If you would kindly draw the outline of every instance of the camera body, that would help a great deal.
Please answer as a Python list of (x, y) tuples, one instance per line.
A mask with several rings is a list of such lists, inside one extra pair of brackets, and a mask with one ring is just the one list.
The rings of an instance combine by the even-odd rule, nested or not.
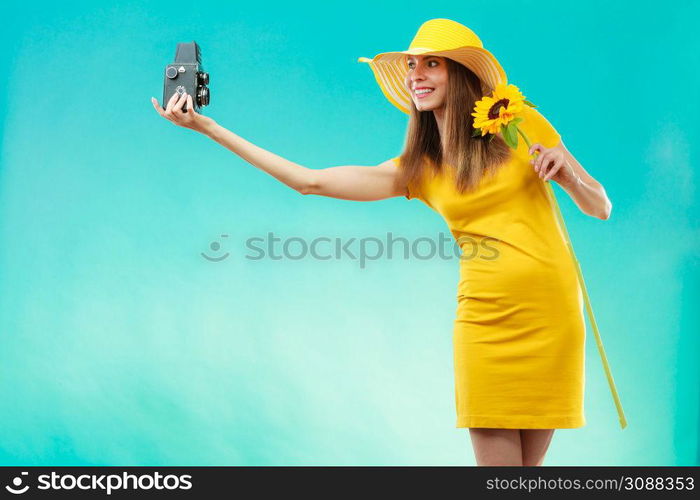
[[(209, 75), (202, 68), (200, 48), (197, 43), (193, 41), (184, 43), (178, 43), (174, 62), (166, 66), (165, 71), (163, 95), (163, 106), (166, 106), (172, 95), (176, 92), (181, 95), (185, 92), (192, 96), (193, 107), (199, 114), (201, 107), (209, 105), (210, 99), (210, 92), (207, 86), (209, 82)], [(188, 105), (186, 101), (182, 109), (186, 113)]]

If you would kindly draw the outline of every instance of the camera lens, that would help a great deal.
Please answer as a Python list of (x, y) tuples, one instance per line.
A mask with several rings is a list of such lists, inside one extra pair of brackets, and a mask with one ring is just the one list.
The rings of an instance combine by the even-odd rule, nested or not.
[(209, 104), (210, 96), (209, 89), (206, 87), (202, 87), (198, 89), (198, 100), (200, 104), (200, 106), (206, 106)]

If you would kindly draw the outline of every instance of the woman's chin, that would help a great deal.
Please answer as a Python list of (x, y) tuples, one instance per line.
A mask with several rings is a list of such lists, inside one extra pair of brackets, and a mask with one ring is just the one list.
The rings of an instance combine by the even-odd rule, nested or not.
[(432, 111), (438, 108), (439, 106), (440, 105), (425, 103), (416, 103), (416, 107), (418, 111)]

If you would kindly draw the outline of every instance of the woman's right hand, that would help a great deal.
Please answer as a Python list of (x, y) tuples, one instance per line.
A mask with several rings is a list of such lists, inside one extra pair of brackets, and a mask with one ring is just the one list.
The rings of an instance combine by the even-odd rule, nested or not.
[[(192, 97), (186, 93), (179, 95), (176, 91), (168, 102), (165, 109), (160, 106), (156, 99), (152, 97), (151, 101), (158, 114), (179, 126), (197, 131), (202, 133), (210, 126), (215, 123), (213, 119), (198, 113), (194, 110), (192, 102)], [(187, 111), (183, 112), (182, 108), (185, 102), (187, 102)]]

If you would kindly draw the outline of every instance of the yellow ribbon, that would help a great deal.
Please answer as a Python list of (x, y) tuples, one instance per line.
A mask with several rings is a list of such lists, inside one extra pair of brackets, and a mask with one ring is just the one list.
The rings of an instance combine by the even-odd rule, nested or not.
[[(557, 201), (556, 196), (550, 182), (545, 182), (545, 189), (551, 204), (553, 206), (559, 226), (566, 239), (566, 243), (577, 271), (579, 283), (582, 290), (587, 313), (594, 333), (597, 346), (617, 411), (621, 428), (624, 429), (627, 425), (627, 421), (624, 412), (615, 384), (602, 341), (590, 302), (579, 262), (576, 257), (570, 237), (566, 227), (565, 222)], [(518, 126), (518, 131), (525, 141), (529, 150), (531, 144), (525, 133)]]

